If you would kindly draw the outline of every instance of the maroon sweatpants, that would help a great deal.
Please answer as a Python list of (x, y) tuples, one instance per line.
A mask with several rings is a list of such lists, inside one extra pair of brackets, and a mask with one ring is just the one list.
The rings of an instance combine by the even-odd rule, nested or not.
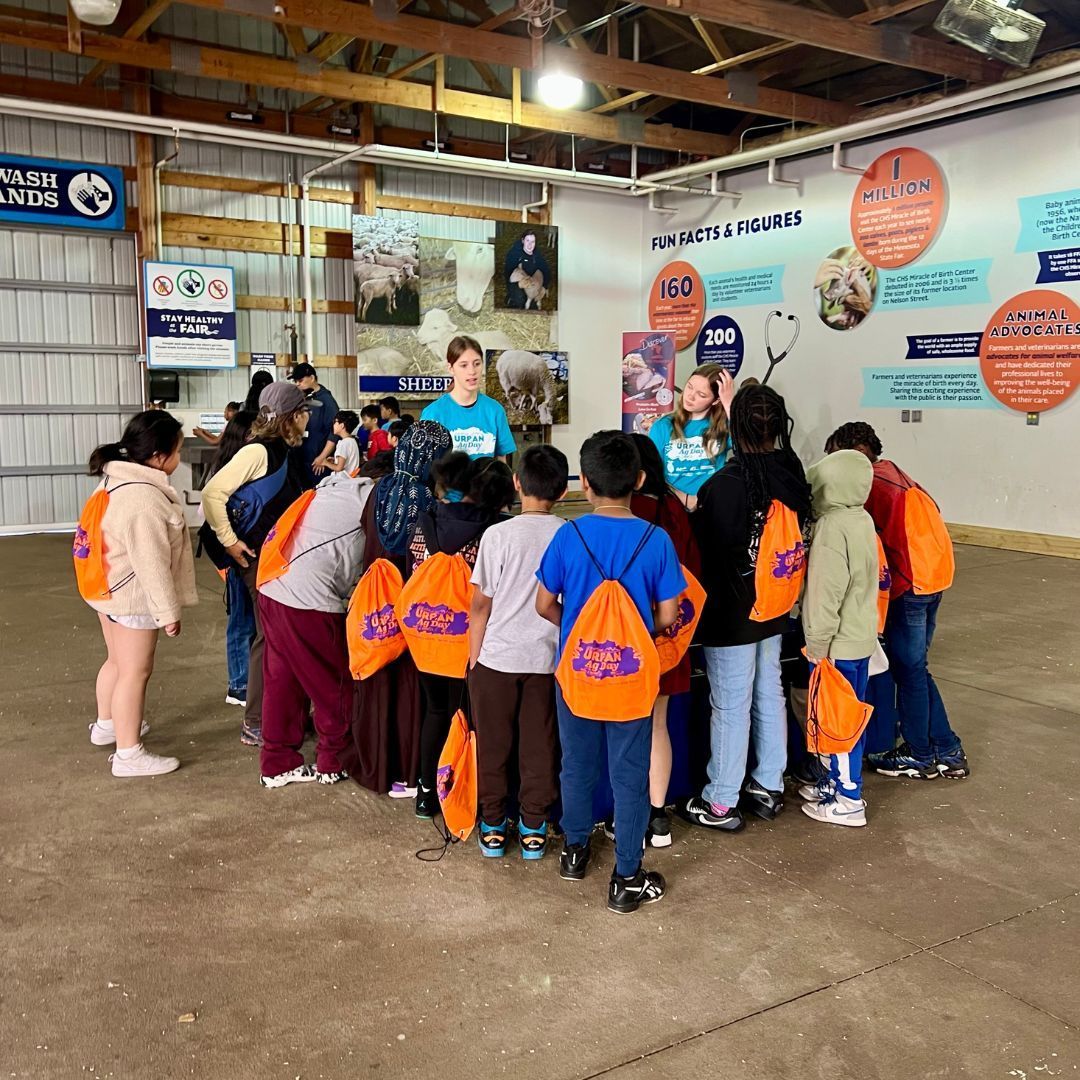
[(469, 690), (472, 720), (476, 730), (478, 777), (478, 800), (481, 817), (489, 824), (500, 824), (505, 817), (509, 783), (508, 775), (516, 734), (518, 743), (519, 801), (523, 821), (529, 828), (539, 828), (558, 796), (559, 750), (554, 692), (554, 676), (545, 674), (514, 674), (497, 671), (476, 663), (469, 673)]
[(316, 766), (319, 772), (343, 772), (341, 756), (350, 736), (354, 684), (349, 670), (346, 639), (345, 614), (294, 609), (258, 594), (258, 614), (264, 638), (261, 771), (263, 776), (274, 776), (305, 764), (301, 749), (304, 737), (308, 700), (312, 702), (314, 723), (317, 735)]

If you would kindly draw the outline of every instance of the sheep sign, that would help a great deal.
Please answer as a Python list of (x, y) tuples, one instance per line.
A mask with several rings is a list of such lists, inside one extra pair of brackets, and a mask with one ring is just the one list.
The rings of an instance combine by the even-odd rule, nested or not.
[(510, 425), (548, 425), (569, 423), (568, 353), (562, 352), (536, 352), (519, 349), (490, 350), (486, 351), (486, 378), (485, 393), (499, 402), (504, 407)]
[(501, 221), (496, 223), (495, 248), (496, 279), (495, 284), (495, 308), (539, 312), (555, 312), (558, 307), (558, 227), (529, 225)]
[(420, 325), (420, 268), (418, 227), (415, 220), (354, 215), (352, 228), (354, 293), (357, 324), (416, 326)]

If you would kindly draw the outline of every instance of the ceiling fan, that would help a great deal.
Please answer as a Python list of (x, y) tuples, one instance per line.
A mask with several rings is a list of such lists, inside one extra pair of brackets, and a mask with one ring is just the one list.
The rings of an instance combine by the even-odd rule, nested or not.
[(1021, 0), (949, 0), (935, 21), (934, 26), (939, 32), (980, 52), (1021, 68), (1029, 66), (1046, 25), (1045, 21), (1021, 9)]

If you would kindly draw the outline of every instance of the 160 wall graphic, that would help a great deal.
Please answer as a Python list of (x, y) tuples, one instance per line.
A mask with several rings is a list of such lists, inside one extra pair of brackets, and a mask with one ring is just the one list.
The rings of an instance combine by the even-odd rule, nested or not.
[[(1009, 409), (1032, 414), (1059, 406), (1074, 393), (1080, 372), (1080, 189), (1015, 195), (994, 206), (986, 191), (953, 191), (947, 171), (934, 155), (910, 145), (885, 148), (856, 175), (824, 173), (796, 189), (758, 186), (737, 201), (697, 201), (675, 219), (676, 226), (647, 238), (648, 326), (676, 338), (680, 382), (696, 363), (718, 362), (743, 375), (778, 383), (796, 365), (850, 363), (852, 378), (862, 383), (862, 408)], [(986, 223), (982, 229), (970, 226), (976, 216)]]

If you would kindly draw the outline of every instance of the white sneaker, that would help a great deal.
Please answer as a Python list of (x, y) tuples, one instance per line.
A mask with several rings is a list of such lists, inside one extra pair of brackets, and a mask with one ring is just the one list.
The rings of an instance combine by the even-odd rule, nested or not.
[(817, 821), (844, 826), (858, 827), (867, 825), (865, 812), (866, 804), (864, 800), (853, 800), (838, 793), (817, 803), (806, 802), (802, 807), (803, 813)]
[(153, 754), (139, 744), (135, 749), (135, 753), (128, 758), (121, 758), (119, 753), (110, 754), (109, 759), (114, 777), (156, 776), (174, 772), (180, 765), (178, 758)]
[(317, 774), (313, 766), (305, 764), (293, 769), (273, 776), (260, 776), (260, 784), (265, 788), (279, 788), (295, 782), (312, 782), (317, 780)]
[[(101, 746), (115, 745), (116, 740), (115, 727), (104, 727), (96, 720), (89, 726), (90, 740), (94, 745)], [(140, 731), (140, 737), (145, 736), (150, 730), (148, 723), (143, 720)]]
[(318, 783), (325, 785), (331, 785), (346, 781), (350, 779), (349, 773), (344, 771), (339, 771), (325, 772), (316, 770), (315, 776)]
[(834, 792), (834, 786), (830, 780), (819, 784), (807, 784), (799, 787), (797, 793), (804, 800), (809, 803), (816, 803), (832, 796)]
[(228, 692), (225, 698), (225, 704), (240, 706), (246, 708), (247, 704), (246, 698), (242, 698), (229, 692)]

